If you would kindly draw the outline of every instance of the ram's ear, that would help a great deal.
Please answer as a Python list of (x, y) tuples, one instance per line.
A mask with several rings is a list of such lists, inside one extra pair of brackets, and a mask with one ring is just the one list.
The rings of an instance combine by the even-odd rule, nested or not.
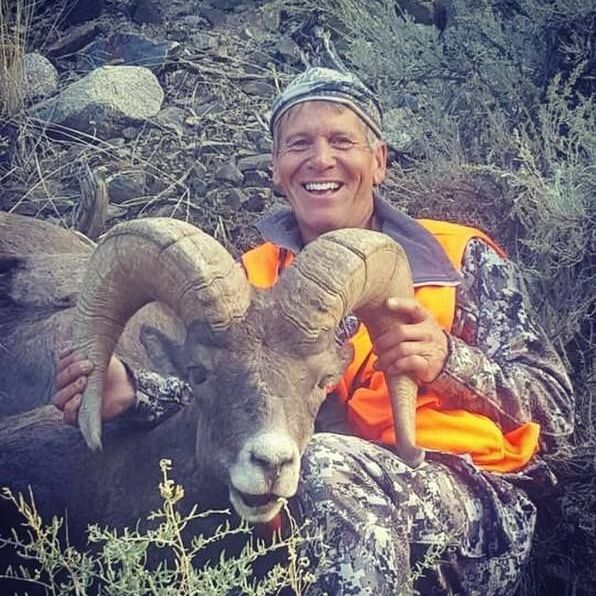
[(140, 328), (139, 338), (146, 352), (151, 363), (157, 372), (165, 376), (176, 376), (184, 378), (186, 375), (186, 363), (184, 357), (184, 346), (175, 341), (158, 329), (150, 325), (144, 324)]

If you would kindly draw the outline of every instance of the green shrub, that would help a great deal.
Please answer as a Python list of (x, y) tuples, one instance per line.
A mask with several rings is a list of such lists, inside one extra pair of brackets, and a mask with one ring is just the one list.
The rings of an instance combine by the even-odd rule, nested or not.
[[(306, 524), (299, 527), (286, 508), (285, 512), (290, 522), (290, 536), (282, 538), (279, 534), (274, 535), (270, 544), (251, 537), (237, 556), (229, 556), (223, 551), (217, 561), (200, 566), (194, 564), (208, 547), (234, 535), (252, 536), (252, 528), (245, 521), (234, 527), (226, 518), (212, 535), (188, 536), (184, 529), (194, 521), (214, 516), (230, 517), (230, 510), (198, 512), (195, 506), (186, 516), (179, 513), (178, 506), (184, 496), (184, 488), (168, 477), (172, 462), (163, 459), (160, 463), (163, 478), (159, 488), (163, 503), (162, 507), (147, 518), (153, 522), (150, 530), (127, 529), (120, 531), (95, 525), (88, 526), (88, 551), (79, 551), (60, 537), (65, 520), (55, 517), (46, 525), (36, 510), (33, 496), (14, 495), (6, 486), (0, 496), (13, 503), (22, 516), (27, 536), (0, 537), (0, 548), (18, 549), (23, 565), (16, 568), (0, 569), (0, 589), (3, 580), (21, 579), (25, 590), (32, 585), (44, 588), (47, 594), (81, 595), (101, 589), (101, 593), (133, 596), (155, 594), (219, 596), (233, 590), (249, 595), (277, 594), (283, 587), (290, 587), (300, 595), (314, 581), (316, 570), (305, 557), (298, 556), (299, 548), (306, 542), (320, 542), (320, 538), (307, 531)], [(288, 551), (285, 564), (275, 564), (261, 580), (253, 577), (253, 566), (261, 559), (281, 549)], [(148, 564), (148, 551), (155, 548), (163, 555), (163, 561), (156, 569)]]

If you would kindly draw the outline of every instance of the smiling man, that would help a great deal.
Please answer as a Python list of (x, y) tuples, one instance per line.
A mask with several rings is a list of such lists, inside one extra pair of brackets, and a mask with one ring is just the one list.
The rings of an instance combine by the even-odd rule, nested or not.
[[(354, 75), (316, 67), (298, 76), (274, 102), (271, 119), (274, 184), (287, 197), (290, 207), (267, 217), (258, 225), (265, 242), (241, 257), (248, 277), (255, 286), (270, 287), (303, 246), (327, 231), (345, 227), (368, 228), (384, 232), (401, 244), (409, 259), (416, 288), (416, 300), (389, 298), (387, 308), (406, 320), (371, 343), (366, 329), (352, 314), (346, 317), (337, 331), (337, 340), (353, 344), (354, 356), (341, 381), (329, 395), (319, 415), (318, 429), (326, 431), (315, 434), (304, 455), (299, 488), (291, 506), (321, 532), (328, 549), (319, 566), (315, 594), (513, 594), (529, 554), (536, 510), (518, 483), (548, 471), (536, 452), (555, 449), (572, 428), (572, 396), (566, 372), (548, 339), (532, 318), (518, 271), (491, 239), (479, 230), (445, 222), (413, 220), (393, 207), (374, 189), (385, 177), (387, 148), (383, 140), (381, 109), (372, 92)], [(129, 416), (157, 423), (189, 400), (190, 388), (182, 381), (145, 371), (129, 371), (114, 357), (104, 397), (105, 419), (127, 411)], [(427, 462), (412, 470), (390, 450), (395, 440), (384, 372), (410, 374), (419, 384), (416, 430), (418, 443), (428, 450)], [(54, 402), (74, 424), (81, 393), (93, 363), (74, 353), (65, 353), (59, 363)], [(431, 552), (427, 570), (414, 580), (411, 569)], [(312, 562), (317, 562), (319, 553), (309, 552)]]

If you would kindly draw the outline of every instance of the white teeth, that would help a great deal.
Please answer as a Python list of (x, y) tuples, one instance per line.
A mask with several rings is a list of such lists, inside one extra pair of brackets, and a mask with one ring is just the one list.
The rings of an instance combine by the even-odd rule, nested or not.
[(340, 188), (340, 184), (336, 182), (313, 182), (311, 183), (306, 183), (304, 186), (307, 191), (317, 191), (336, 190)]

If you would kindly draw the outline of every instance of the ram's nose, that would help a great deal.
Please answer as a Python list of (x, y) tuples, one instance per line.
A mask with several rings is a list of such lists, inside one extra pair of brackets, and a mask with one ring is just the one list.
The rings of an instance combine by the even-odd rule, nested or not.
[(250, 463), (262, 470), (265, 475), (273, 482), (277, 480), (285, 466), (291, 466), (295, 464), (298, 456), (293, 442), (283, 435), (276, 433), (265, 433), (255, 438), (250, 446)]

